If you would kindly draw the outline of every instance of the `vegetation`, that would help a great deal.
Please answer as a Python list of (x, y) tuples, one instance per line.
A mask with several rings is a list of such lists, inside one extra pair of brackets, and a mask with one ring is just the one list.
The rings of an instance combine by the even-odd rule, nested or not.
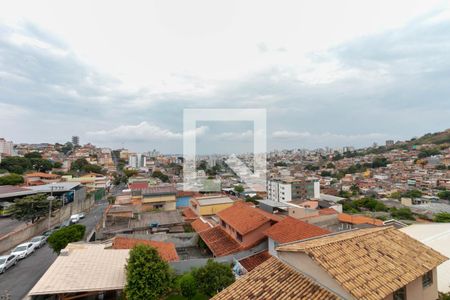
[(135, 300), (146, 299), (148, 300), (159, 299), (170, 291), (173, 286), (174, 278), (173, 272), (171, 270), (168, 263), (161, 259), (156, 249), (146, 245), (136, 245), (130, 252), (130, 254), (126, 268), (127, 281), (125, 289), (126, 298), (129, 300)]
[(208, 296), (212, 296), (214, 295), (228, 286), (233, 283), (235, 279), (230, 266), (225, 264), (222, 264), (210, 259), (205, 266), (198, 269), (194, 269), (192, 272), (192, 275), (195, 280), (198, 291)]
[(59, 253), (63, 249), (70, 243), (79, 241), (83, 239), (86, 229), (84, 225), (78, 224), (74, 224), (60, 229), (54, 232), (50, 235), (48, 239), (48, 243), (55, 253)]
[(419, 152), (418, 157), (420, 159), (440, 154), (440, 151), (438, 149), (434, 148), (432, 149), (426, 149), (422, 150)]
[(45, 172), (49, 171), (54, 167), (52, 162), (46, 159), (42, 159), (41, 155), (37, 152), (33, 152), (25, 155), (25, 157), (20, 157), (16, 156), (8, 157), (3, 158), (0, 164), (0, 169), (3, 169), (11, 173), (22, 174), (28, 171), (34, 171)]
[(386, 167), (388, 163), (389, 164), (388, 160), (384, 157), (377, 157), (372, 161), (371, 168), (375, 168)]
[[(35, 195), (30, 195), (20, 199), (16, 199), (15, 202), (10, 211), (12, 213), (12, 217), (18, 220), (34, 223), (43, 217), (47, 216), (49, 211), (49, 201), (46, 194), (37, 194)], [(52, 206), (52, 212), (60, 207), (61, 203), (60, 201), (53, 201)]]
[(124, 169), (123, 171), (124, 175), (128, 178), (138, 175), (138, 171), (133, 169)]
[(309, 164), (305, 166), (305, 169), (311, 171), (316, 171), (320, 169), (319, 166), (310, 164)]
[(415, 220), (411, 210), (410, 209), (406, 207), (398, 208), (398, 209), (394, 207), (390, 209), (390, 213), (393, 218), (407, 220)]
[(450, 191), (448, 190), (444, 190), (439, 192), (438, 192), (437, 196), (441, 199), (450, 200)]
[(182, 275), (179, 280), (179, 285), (181, 292), (181, 293), (184, 297), (188, 299), (192, 299), (197, 293), (197, 284), (195, 279), (191, 273), (185, 273), (187, 274)]
[(367, 197), (364, 198), (356, 200), (345, 200), (340, 202), (343, 206), (343, 210), (346, 212), (355, 213), (360, 212), (365, 210), (368, 211), (377, 212), (382, 211), (386, 211), (388, 210), (384, 203), (373, 198)]
[(105, 170), (100, 166), (92, 164), (90, 164), (85, 158), (81, 158), (76, 160), (71, 164), (71, 171), (76, 172), (77, 174), (96, 173), (101, 174), (105, 174)]
[(438, 213), (433, 216), (433, 220), (434, 222), (445, 223), (450, 223), (450, 213), (445, 212), (441, 212), (439, 213)]
[(244, 192), (244, 187), (241, 185), (237, 185), (234, 187), (234, 191), (238, 193), (240, 193)]
[(420, 190), (414, 189), (416, 190), (410, 190), (406, 192), (402, 193), (402, 197), (413, 198), (418, 198), (422, 197), (422, 192)]
[(20, 184), (24, 182), (24, 180), (22, 176), (17, 174), (11, 173), (12, 174), (1, 176), (0, 179), (0, 185), (15, 185)]
[(169, 177), (161, 172), (162, 171), (157, 170), (152, 173), (152, 177), (160, 179), (163, 182), (169, 182)]
[(285, 162), (279, 161), (281, 162), (277, 162), (273, 165), (276, 167), (287, 167), (287, 163)]

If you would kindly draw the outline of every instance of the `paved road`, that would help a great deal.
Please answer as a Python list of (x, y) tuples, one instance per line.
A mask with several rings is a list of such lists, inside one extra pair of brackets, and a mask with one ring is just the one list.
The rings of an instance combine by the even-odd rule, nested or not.
[[(35, 284), (46, 271), (57, 257), (48, 246), (44, 246), (43, 248), (39, 249), (31, 256), (21, 261), (14, 267), (10, 269), (0, 276), (0, 299), (6, 294), (10, 294), (10, 298), (5, 298), (9, 300), (18, 300), (23, 299)], [(86, 236), (90, 233), (100, 219), (103, 212), (108, 203), (104, 201), (91, 208), (90, 212), (86, 216), (80, 223), (86, 226)]]

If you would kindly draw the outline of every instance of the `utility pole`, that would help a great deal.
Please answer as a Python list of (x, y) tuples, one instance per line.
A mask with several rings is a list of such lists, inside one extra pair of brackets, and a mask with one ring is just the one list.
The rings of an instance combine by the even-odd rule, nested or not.
[(52, 201), (56, 198), (53, 195), (53, 186), (51, 186), (51, 195), (47, 197), (47, 199), (49, 202), (49, 208), (48, 225), (48, 230), (52, 229), (51, 228), (51, 219), (52, 205)]

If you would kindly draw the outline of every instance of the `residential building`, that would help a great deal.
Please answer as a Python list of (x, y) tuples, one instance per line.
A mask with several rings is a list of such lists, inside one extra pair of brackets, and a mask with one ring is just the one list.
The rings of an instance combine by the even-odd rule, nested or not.
[(79, 140), (79, 136), (72, 136), (72, 143), (74, 146), (78, 146), (80, 145)]
[(90, 173), (79, 177), (74, 177), (71, 175), (66, 175), (62, 176), (62, 180), (64, 181), (73, 182), (80, 182), (89, 190), (87, 191), (92, 191), (101, 189), (105, 189), (109, 187), (110, 185), (110, 181), (105, 175), (101, 174), (94, 173)]
[(177, 191), (175, 187), (171, 185), (162, 185), (160, 186), (152, 186), (147, 189), (140, 191), (141, 197), (142, 211), (148, 211), (158, 209), (165, 211), (169, 211), (176, 210), (176, 197)]
[(314, 179), (273, 179), (268, 181), (267, 186), (267, 196), (268, 200), (283, 202), (289, 202), (294, 200), (305, 199), (309, 199), (313, 198), (318, 199), (320, 198), (320, 184), (318, 180)]
[(195, 215), (201, 216), (214, 215), (227, 208), (233, 205), (234, 201), (228, 197), (222, 195), (213, 196), (197, 197), (190, 199), (190, 208), (197, 214)]
[(438, 298), (436, 267), (448, 259), (444, 256), (392, 227), (362, 229), (316, 237), (297, 242), (280, 245), (277, 249), (278, 257), (272, 257), (260, 265), (212, 298), (213, 300), (230, 299), (346, 299), (353, 300), (360, 299), (383, 300), (433, 300)]
[(132, 235), (119, 235), (114, 238), (112, 244), (112, 249), (131, 249), (138, 244), (147, 245), (155, 248), (162, 259), (168, 262), (173, 261), (178, 261), (179, 259), (174, 243), (157, 241), (147, 239), (143, 239), (141, 234), (141, 238), (137, 238)]
[(24, 183), (29, 186), (37, 185), (41, 185), (51, 183), (58, 182), (61, 180), (61, 176), (56, 174), (52, 174), (40, 172), (32, 172), (34, 173), (29, 173), (24, 175)]
[(14, 146), (12, 141), (6, 141), (4, 138), (0, 138), (0, 155), (3, 154), (9, 156), (15, 155), (14, 154)]
[(277, 255), (276, 247), (281, 244), (288, 243), (301, 240), (319, 236), (324, 235), (331, 233), (331, 231), (296, 219), (291, 217), (287, 217), (268, 229), (263, 232), (268, 238), (268, 249), (269, 253), (273, 256)]

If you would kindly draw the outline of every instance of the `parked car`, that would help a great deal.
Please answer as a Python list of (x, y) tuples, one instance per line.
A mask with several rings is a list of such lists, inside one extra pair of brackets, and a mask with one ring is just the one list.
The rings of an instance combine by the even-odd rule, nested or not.
[(17, 259), (21, 259), (25, 258), (31, 254), (35, 251), (35, 247), (33, 243), (29, 242), (28, 243), (24, 243), (17, 246), (11, 253), (13, 255), (17, 256)]
[(79, 222), (80, 218), (78, 214), (75, 214), (71, 216), (70, 219), (71, 223), (75, 224)]
[(85, 213), (84, 212), (80, 212), (79, 214), (78, 212), (79, 219), (84, 219), (85, 217)]
[(30, 240), (30, 242), (34, 244), (34, 246), (36, 249), (40, 248), (44, 245), (45, 245), (47, 238), (47, 237), (43, 235), (41, 236), (37, 236)]
[(8, 269), (13, 266), (17, 264), (17, 258), (15, 255), (9, 254), (11, 255), (0, 256), (0, 274), (2, 274)]

